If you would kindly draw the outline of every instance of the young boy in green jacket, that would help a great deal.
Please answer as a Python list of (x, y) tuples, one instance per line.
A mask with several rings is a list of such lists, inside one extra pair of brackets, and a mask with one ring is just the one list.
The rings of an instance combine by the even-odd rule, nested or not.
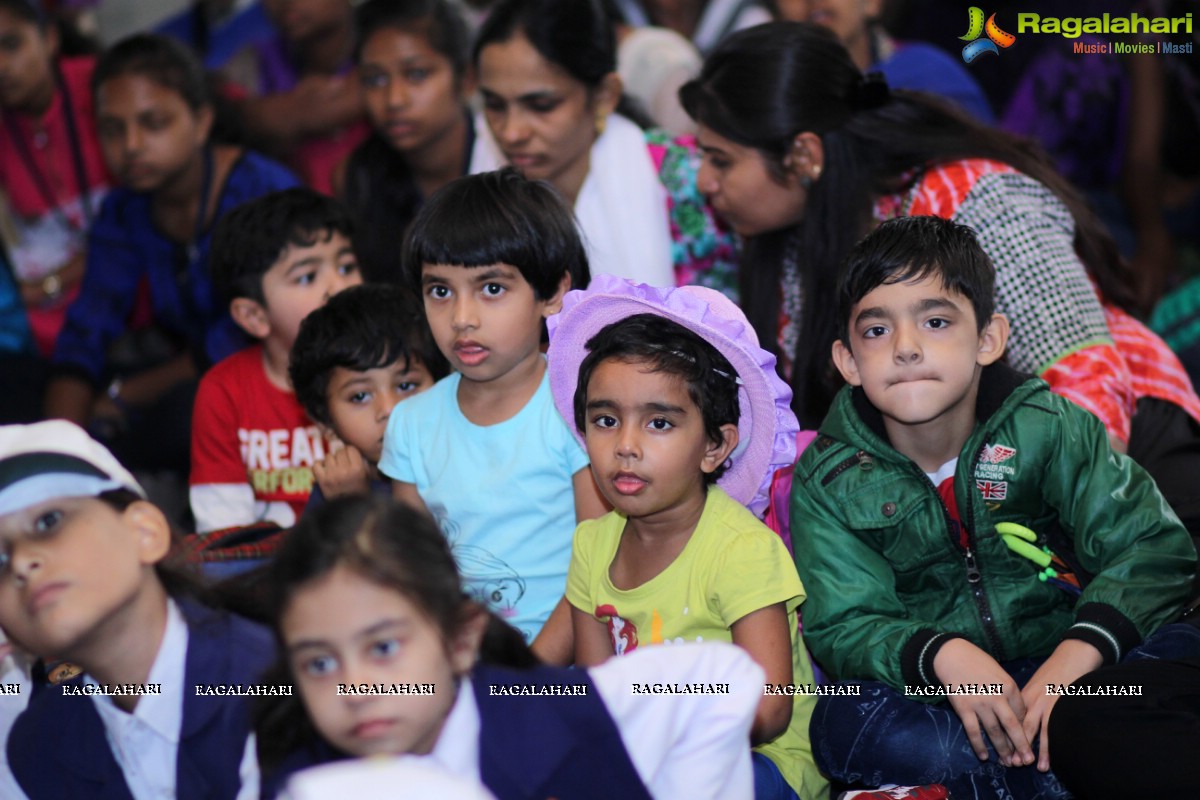
[(833, 360), (847, 382), (797, 468), (790, 514), (797, 568), (810, 595), (804, 609), (804, 635), (813, 654), (829, 673), (857, 688), (858, 696), (822, 696), (813, 715), (811, 734), (816, 763), (830, 778), (847, 784), (942, 783), (953, 797), (1068, 797), (1052, 774), (1046, 726), (1059, 689), (1100, 666), (1136, 657), (1200, 655), (1200, 629), (1187, 625), (1160, 626), (1179, 615), (1196, 567), (1196, 552), (1185, 530), (1145, 471), (1110, 447), (1102, 424), (1089, 413), (1050, 392), (1043, 380), (1015, 372), (1001, 362), (1008, 335), (1008, 320), (993, 311), (994, 268), (970, 229), (935, 217), (909, 217), (886, 222), (854, 248), (843, 269), (838, 298), (843, 337), (833, 345)]

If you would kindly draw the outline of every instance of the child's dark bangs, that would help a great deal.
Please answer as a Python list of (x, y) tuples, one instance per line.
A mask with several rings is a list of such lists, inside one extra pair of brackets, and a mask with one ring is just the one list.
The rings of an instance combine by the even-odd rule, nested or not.
[(349, 370), (363, 372), (370, 370), (386, 368), (397, 362), (402, 362), (406, 371), (410, 368), (412, 360), (410, 348), (390, 336), (381, 336), (354, 342), (354, 346), (346, 352), (345, 358), (337, 365)]
[(330, 242), (336, 233), (349, 238), (349, 233), (333, 224), (300, 226), (293, 227), (287, 238), (287, 245), (300, 248), (311, 247), (318, 244), (325, 244)]
[[(900, 283), (917, 282), (930, 278), (937, 278), (950, 289), (947, 276), (940, 263), (933, 260), (914, 260), (908, 261), (890, 273), (881, 281), (879, 285), (890, 285)], [(860, 300), (875, 287), (870, 288), (860, 296)]]
[[(945, 291), (966, 298), (975, 313), (977, 325), (981, 331), (991, 315), (994, 305), (989, 295), (992, 290), (991, 286), (979, 285), (981, 266), (971, 252), (953, 254), (947, 257), (958, 258), (957, 262), (944, 262), (937, 260), (910, 261), (885, 279), (881, 284), (888, 285), (900, 283), (917, 282), (928, 279), (937, 279)], [(855, 302), (859, 302), (873, 287), (868, 287)], [(945, 263), (954, 263), (954, 268), (946, 268)], [(981, 269), (986, 270), (989, 265), (984, 264)]]
[(531, 229), (521, 233), (514, 228), (517, 220), (498, 218), (498, 214), (489, 219), (476, 217), (470, 224), (464, 219), (445, 225), (431, 226), (419, 243), (415, 257), (423, 264), (441, 264), (466, 267), (482, 267), (503, 263), (515, 266), (524, 273), (523, 264), (536, 263), (538, 254), (533, 243), (536, 239), (536, 232)]

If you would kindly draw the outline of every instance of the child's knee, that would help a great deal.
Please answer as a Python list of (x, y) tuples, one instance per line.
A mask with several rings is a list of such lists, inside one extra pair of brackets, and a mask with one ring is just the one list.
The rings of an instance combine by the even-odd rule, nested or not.
[(961, 729), (961, 724), (950, 707), (930, 706), (909, 699), (884, 684), (876, 682), (856, 682), (842, 685), (859, 687), (859, 696), (822, 696), (818, 701), (811, 721), (810, 734), (815, 761), (822, 772), (835, 780), (845, 781), (870, 780), (872, 774), (880, 776), (922, 774), (944, 764), (951, 755), (945, 747), (961, 737), (953, 735), (956, 728)]

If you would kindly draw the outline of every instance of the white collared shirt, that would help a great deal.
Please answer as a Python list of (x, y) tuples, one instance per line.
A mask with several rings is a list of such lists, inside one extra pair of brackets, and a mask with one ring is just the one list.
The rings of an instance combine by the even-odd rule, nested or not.
[[(111, 696), (91, 695), (104, 727), (107, 741), (128, 786), (134, 800), (174, 800), (176, 794), (177, 761), (183, 717), (186, 659), (189, 637), (186, 621), (175, 602), (168, 601), (167, 622), (162, 641), (147, 679), (147, 684), (158, 684), (162, 693), (142, 695), (131, 714), (117, 708)], [(238, 799), (257, 798), (259, 791), (259, 775), (253, 734), (248, 737), (239, 770), (241, 784)], [(91, 676), (85, 676), (85, 683), (98, 685)]]
[(456, 699), (439, 735), (438, 740), (431, 753), (425, 756), (411, 756), (417, 759), (429, 761), (451, 773), (482, 782), (479, 766), (479, 744), (481, 724), (472, 686), (467, 681), (459, 681)]
[[(176, 604), (168, 600), (167, 621), (163, 637), (146, 682), (161, 687), (161, 693), (141, 695), (132, 713), (127, 713), (116, 706), (111, 696), (92, 695), (91, 699), (104, 726), (107, 741), (135, 800), (169, 800), (175, 797), (177, 756), (183, 712), (185, 666), (188, 638), (187, 625)], [(94, 686), (100, 685), (89, 675), (84, 676), (85, 683)]]

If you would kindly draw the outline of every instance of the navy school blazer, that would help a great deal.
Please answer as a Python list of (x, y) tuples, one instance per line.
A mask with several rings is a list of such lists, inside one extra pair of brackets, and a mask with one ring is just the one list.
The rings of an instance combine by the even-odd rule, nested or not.
[[(176, 769), (176, 797), (180, 800), (234, 800), (240, 788), (239, 770), (250, 728), (250, 702), (244, 697), (196, 697), (194, 684), (254, 684), (274, 658), (274, 643), (268, 629), (236, 616), (213, 610), (187, 600), (176, 600), (188, 627), (189, 640), (185, 659), (183, 712)], [(13, 775), (31, 800), (75, 798), (94, 800), (134, 800), (107, 740), (103, 723), (90, 697), (65, 696), (59, 687), (48, 687), (38, 693), (16, 721), (8, 740), (7, 752)], [(82, 685), (84, 676), (78, 676), (67, 684)]]

